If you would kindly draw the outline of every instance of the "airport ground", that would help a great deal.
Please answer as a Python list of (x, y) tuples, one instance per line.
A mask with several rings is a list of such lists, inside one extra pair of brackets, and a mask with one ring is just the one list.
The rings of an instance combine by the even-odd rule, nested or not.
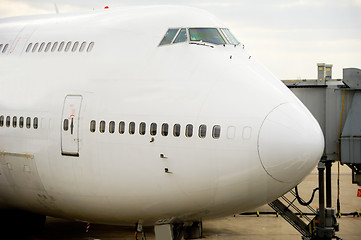
[[(232, 216), (220, 219), (203, 221), (203, 232), (204, 238), (211, 240), (257, 240), (269, 239), (286, 240), (301, 240), (301, 235), (282, 218), (275, 215), (260, 214), (260, 216), (252, 215), (240, 215)], [(61, 240), (65, 239), (72, 240), (94, 240), (98, 239), (107, 240), (125, 240), (134, 239), (134, 229), (130, 227), (124, 227), (92, 224), (86, 233), (86, 223), (53, 218), (48, 217), (45, 228), (41, 233), (27, 239), (34, 240)], [(341, 213), (348, 213), (361, 211), (361, 197), (357, 197), (357, 192), (361, 187), (351, 183), (351, 172), (346, 166), (342, 166), (340, 173), (340, 191)], [(357, 240), (361, 239), (361, 217), (351, 216), (343, 216), (337, 219), (340, 225), (340, 231), (336, 234), (341, 238), (347, 240)], [(310, 198), (312, 191), (318, 184), (317, 170), (314, 170), (299, 186), (299, 192), (301, 197), (307, 200)], [(337, 164), (332, 167), (332, 195), (333, 193), (332, 205), (336, 207), (337, 185)], [(257, 209), (251, 210), (251, 212), (271, 212), (272, 210), (267, 204)], [(154, 240), (154, 233), (153, 228), (145, 228), (146, 236), (148, 240)], [(317, 192), (315, 198), (311, 205), (314, 209), (318, 207), (318, 195)]]

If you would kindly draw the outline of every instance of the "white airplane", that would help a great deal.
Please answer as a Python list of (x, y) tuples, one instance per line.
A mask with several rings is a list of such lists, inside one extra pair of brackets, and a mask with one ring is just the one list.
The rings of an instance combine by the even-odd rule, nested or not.
[(33, 227), (44, 222), (44, 216), (74, 219), (94, 223), (137, 226), (139, 231), (145, 226), (155, 226), (156, 239), (178, 239), (181, 226), (196, 233), (192, 237), (200, 236), (202, 220), (232, 215), (269, 203), (293, 188), (315, 167), (323, 153), (324, 142), (322, 132), (317, 122), (307, 109), (288, 89), (285, 85), (252, 57), (225, 26), (214, 16), (202, 10), (186, 7), (157, 6), (120, 9), (106, 9), (83, 14), (66, 14), (0, 19), (0, 208), (33, 213), (28, 215)]

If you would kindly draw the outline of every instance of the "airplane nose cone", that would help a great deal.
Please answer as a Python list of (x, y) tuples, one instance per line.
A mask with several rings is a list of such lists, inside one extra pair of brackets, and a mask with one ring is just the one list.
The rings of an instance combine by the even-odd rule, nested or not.
[(285, 103), (272, 110), (265, 119), (260, 130), (258, 141), (258, 151), (261, 162), (266, 172), (274, 179), (284, 183), (298, 182), (308, 174), (315, 166), (321, 158), (324, 148), (324, 140), (322, 132), (318, 123), (310, 113), (303, 108), (292, 103)]

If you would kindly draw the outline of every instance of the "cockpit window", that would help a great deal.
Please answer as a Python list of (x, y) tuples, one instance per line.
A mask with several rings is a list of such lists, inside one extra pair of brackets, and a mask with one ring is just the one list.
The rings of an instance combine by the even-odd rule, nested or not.
[(187, 40), (187, 33), (185, 28), (182, 28), (179, 32), (176, 38), (173, 43), (186, 42)]
[(226, 44), (225, 40), (223, 38), (219, 32), (216, 28), (189, 28), (190, 41), (199, 41), (211, 43), (219, 45), (222, 44)]
[(164, 37), (160, 43), (159, 46), (164, 45), (171, 44), (172, 41), (177, 33), (179, 29), (168, 29), (168, 30)]
[(240, 43), (234, 36), (230, 31), (229, 29), (225, 28), (221, 28), (221, 30), (224, 35), (229, 43), (233, 45), (238, 45)]

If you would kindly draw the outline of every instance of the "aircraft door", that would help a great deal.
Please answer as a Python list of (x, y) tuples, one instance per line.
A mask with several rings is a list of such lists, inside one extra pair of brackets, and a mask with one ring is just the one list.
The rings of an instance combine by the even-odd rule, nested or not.
[(78, 95), (67, 95), (64, 102), (62, 117), (61, 132), (61, 147), (62, 155), (74, 156), (79, 157), (79, 126), (80, 112), (82, 100), (82, 96)]

